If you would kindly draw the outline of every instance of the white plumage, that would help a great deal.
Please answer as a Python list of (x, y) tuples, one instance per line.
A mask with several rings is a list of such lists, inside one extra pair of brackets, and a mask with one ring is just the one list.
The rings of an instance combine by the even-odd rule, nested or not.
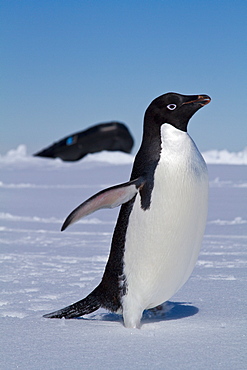
[(124, 259), (124, 272), (127, 283), (127, 293), (123, 298), (122, 302), (125, 327), (138, 327), (144, 309), (152, 308), (171, 298), (187, 280), (192, 272), (198, 257), (205, 227), (207, 215), (208, 193), (208, 178), (206, 165), (194, 142), (186, 132), (180, 130), (169, 124), (162, 124), (161, 129), (161, 150), (160, 159), (154, 174), (154, 187), (152, 192), (150, 209), (146, 210), (141, 209), (139, 192), (136, 198), (130, 216), (126, 236)]

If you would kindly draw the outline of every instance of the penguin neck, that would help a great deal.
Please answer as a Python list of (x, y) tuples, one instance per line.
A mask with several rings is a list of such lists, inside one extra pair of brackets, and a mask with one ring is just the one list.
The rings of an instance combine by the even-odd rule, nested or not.
[(161, 145), (160, 125), (151, 118), (146, 111), (144, 121), (142, 141), (139, 150), (136, 155), (131, 175), (131, 179), (137, 178), (139, 176), (144, 176), (148, 173), (152, 177), (154, 173), (156, 167), (160, 159)]
[(185, 139), (189, 137), (188, 133), (177, 128), (170, 124), (166, 123), (162, 125), (161, 124), (160, 131), (161, 139), (162, 143), (165, 142), (168, 144), (170, 143), (176, 145), (180, 143)]
[(199, 165), (199, 167), (205, 167), (205, 163), (196, 145), (188, 133), (180, 130), (169, 124), (165, 124), (161, 126), (161, 158), (168, 164), (173, 166), (176, 162), (181, 169), (182, 164), (189, 166), (195, 167)]
[(190, 146), (192, 140), (188, 134), (188, 133), (176, 128), (173, 126), (169, 124), (163, 124), (160, 129), (161, 143), (161, 147), (162, 151), (167, 151), (174, 154), (174, 155), (182, 153), (186, 148), (188, 144)]
[(161, 143), (160, 128), (162, 123), (158, 122), (158, 119), (152, 113), (154, 112), (149, 112), (148, 108), (147, 110), (144, 117), (143, 134), (142, 141), (140, 149), (142, 153), (146, 153), (148, 158), (151, 160), (158, 160), (160, 154), (161, 148)]

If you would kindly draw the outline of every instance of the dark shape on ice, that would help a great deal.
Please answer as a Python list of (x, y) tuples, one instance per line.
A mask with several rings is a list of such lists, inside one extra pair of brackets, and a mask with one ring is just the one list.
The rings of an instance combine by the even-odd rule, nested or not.
[(87, 297), (75, 303), (57, 311), (45, 315), (42, 317), (49, 318), (63, 318), (68, 319), (77, 318), (95, 311), (101, 307), (105, 308), (115, 313), (120, 307), (119, 297), (117, 296), (118, 292), (116, 291), (116, 287), (110, 287), (106, 292), (106, 287), (103, 280)]
[(122, 151), (128, 153), (130, 153), (134, 144), (134, 140), (127, 127), (122, 123), (114, 121), (112, 122), (104, 123), (93, 126), (83, 131), (78, 132), (66, 137), (43, 150), (34, 154), (36, 156), (54, 158), (58, 157), (65, 161), (76, 161), (82, 158), (88, 154), (98, 152), (103, 150), (112, 151)]
[(42, 317), (49, 318), (61, 318), (65, 317), (66, 319), (70, 319), (79, 317), (86, 314), (90, 313), (100, 308), (101, 304), (98, 297), (98, 293), (97, 295), (99, 289), (96, 288), (93, 292), (89, 294), (86, 298), (71, 305), (57, 311), (45, 315)]

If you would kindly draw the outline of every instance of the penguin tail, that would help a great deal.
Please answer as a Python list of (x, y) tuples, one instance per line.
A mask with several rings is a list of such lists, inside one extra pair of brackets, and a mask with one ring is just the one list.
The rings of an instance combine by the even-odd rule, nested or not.
[(79, 317), (89, 313), (93, 312), (101, 307), (101, 304), (96, 290), (92, 291), (87, 297), (71, 305), (57, 311), (47, 314), (42, 317), (46, 318), (61, 318), (70, 319)]

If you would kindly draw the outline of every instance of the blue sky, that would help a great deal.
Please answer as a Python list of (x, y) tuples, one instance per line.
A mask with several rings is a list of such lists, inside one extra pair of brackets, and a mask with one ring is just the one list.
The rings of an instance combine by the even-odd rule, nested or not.
[(242, 150), (247, 144), (247, 2), (242, 0), (173, 1), (151, 0), (114, 1), (110, 0), (54, 0), (40, 1), (0, 0), (1, 58), (0, 63), (1, 85), (1, 120), (0, 153), (3, 154), (21, 144), (26, 144), (30, 154), (71, 133), (82, 130), (96, 123), (117, 120), (127, 124), (135, 139), (135, 152), (138, 148), (141, 140), (144, 110), (154, 98), (169, 91), (179, 92), (183, 94), (209, 94), (213, 101), (201, 110), (190, 120), (189, 132), (201, 150), (217, 149)]

